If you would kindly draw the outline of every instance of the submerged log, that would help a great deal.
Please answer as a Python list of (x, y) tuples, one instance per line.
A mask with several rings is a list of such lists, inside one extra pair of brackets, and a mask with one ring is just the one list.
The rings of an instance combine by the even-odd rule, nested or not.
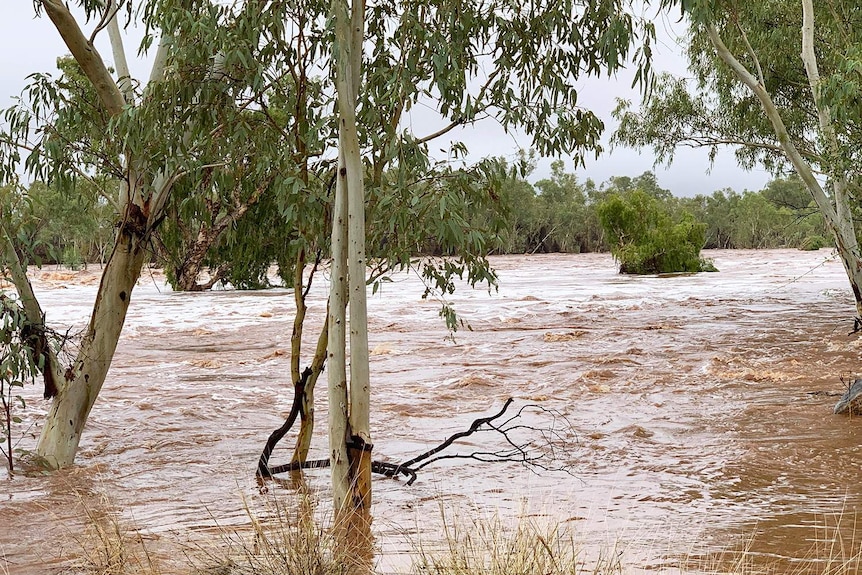
[(833, 410), (834, 414), (842, 414), (846, 413), (852, 415), (862, 415), (862, 379), (855, 379), (849, 387), (847, 391), (841, 398), (835, 406)]

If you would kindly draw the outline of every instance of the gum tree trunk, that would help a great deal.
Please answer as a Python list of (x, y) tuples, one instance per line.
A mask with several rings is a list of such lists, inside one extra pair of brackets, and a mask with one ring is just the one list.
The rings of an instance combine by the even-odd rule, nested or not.
[(328, 368), (328, 417), (329, 453), (335, 520), (338, 525), (342, 523), (347, 504), (350, 487), (349, 464), (347, 453), (348, 421), (349, 412), (347, 383), (346, 346), (347, 264), (347, 207), (345, 186), (340, 175), (344, 169), (342, 157), (339, 153), (339, 177), (336, 183), (331, 247), (332, 251), (331, 280), (329, 300), (327, 360)]
[[(36, 452), (50, 467), (59, 468), (73, 463), (88, 416), (105, 381), (122, 331), (133, 291), (146, 258), (150, 233), (159, 220), (174, 180), (156, 167), (125, 162), (125, 182), (119, 193), (118, 203), (121, 215), (114, 248), (105, 265), (90, 321), (73, 364), (62, 373), (52, 353), (51, 364), (57, 380), (56, 393), (37, 444)], [(100, 103), (107, 116), (118, 116), (126, 106), (134, 105), (122, 43), (115, 21), (110, 23), (109, 30), (115, 59), (120, 70), (119, 84), (114, 80), (98, 52), (84, 35), (67, 6), (56, 0), (40, 0), (41, 5), (99, 96)], [(42, 324), (41, 311), (25, 276), (15, 279), (16, 288), (34, 302), (27, 308), (29, 322)], [(162, 38), (149, 82), (159, 82), (163, 76), (168, 43)], [(140, 174), (156, 174), (146, 183)]]
[[(333, 490), (336, 517), (346, 528), (347, 542), (360, 552), (370, 543), (371, 469), (371, 438), (369, 421), (370, 389), (368, 344), (367, 337), (364, 172), (358, 138), (356, 112), (357, 96), (360, 85), (365, 5), (363, 0), (351, 0), (349, 7), (345, 0), (332, 0), (332, 13), (335, 23), (334, 53), (339, 131), (339, 167), (337, 183), (337, 205), (343, 210), (346, 203), (346, 219), (343, 211), (333, 218), (333, 255), (339, 257), (339, 265), (344, 264), (346, 251), (350, 341), (350, 374), (349, 391), (343, 389), (342, 367), (330, 365), (330, 439), (333, 468)], [(330, 331), (330, 350), (344, 349), (343, 332), (338, 333), (337, 340)], [(333, 286), (337, 281), (340, 289), (344, 288), (342, 269), (338, 274), (333, 268)], [(335, 244), (345, 238), (337, 237), (335, 230), (344, 230), (346, 225), (347, 247)], [(345, 301), (330, 302), (331, 309), (341, 309)], [(332, 314), (331, 322), (341, 319)], [(330, 351), (330, 363), (335, 356)], [(346, 450), (347, 461), (342, 461)]]
[[(844, 173), (829, 174), (833, 183), (833, 199), (827, 195), (817, 179), (811, 166), (803, 157), (793, 142), (780, 113), (762, 82), (741, 63), (726, 46), (714, 25), (709, 23), (706, 30), (718, 56), (732, 70), (734, 74), (758, 99), (775, 132), (778, 141), (787, 157), (811, 194), (835, 240), (837, 249), (853, 292), (857, 316), (862, 319), (862, 256), (860, 252), (850, 205), (850, 200)], [(801, 55), (817, 109), (821, 135), (828, 149), (833, 152), (838, 149), (837, 141), (828, 108), (823, 103), (819, 90), (820, 79), (813, 45), (814, 31), (812, 0), (803, 0), (802, 50)]]
[(105, 380), (122, 330), (134, 287), (140, 275), (146, 253), (140, 238), (124, 230), (118, 236), (116, 246), (105, 267), (95, 303), (90, 323), (74, 363), (67, 371), (55, 397), (39, 439), (36, 452), (50, 466), (56, 468), (70, 465), (74, 460), (86, 421)]

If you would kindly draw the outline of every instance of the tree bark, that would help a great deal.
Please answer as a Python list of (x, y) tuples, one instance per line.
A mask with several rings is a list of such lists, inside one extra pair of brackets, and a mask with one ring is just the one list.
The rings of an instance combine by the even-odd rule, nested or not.
[(310, 366), (311, 372), (305, 386), (300, 407), (300, 428), (297, 438), (292, 461), (298, 463), (306, 461), (310, 450), (315, 420), (314, 415), (314, 392), (316, 383), (324, 368), (327, 356), (328, 336), (328, 317), (319, 335), (314, 357)]
[[(339, 457), (347, 447), (347, 478), (333, 472), (333, 491), (337, 516), (345, 530), (345, 543), (357, 559), (367, 559), (371, 541), (371, 438), (369, 421), (370, 385), (367, 335), (364, 172), (357, 130), (356, 107), (361, 74), (362, 44), (364, 37), (364, 0), (353, 0), (349, 8), (345, 0), (333, 0), (332, 13), (335, 23), (334, 53), (339, 131), (339, 166), (337, 187), (346, 197), (337, 199), (341, 206), (347, 203), (347, 244), (348, 288), (350, 312), (350, 381), (346, 431), (342, 425), (330, 429), (333, 459), (336, 454), (334, 442), (344, 442), (338, 447)], [(365, 561), (357, 561), (354, 566), (359, 573), (369, 567)], [(344, 227), (343, 218), (334, 218), (333, 229)], [(334, 345), (340, 348), (344, 343), (330, 340), (330, 350)], [(333, 250), (335, 254), (335, 235), (333, 231)], [(330, 403), (331, 414), (335, 404)]]
[(101, 57), (94, 47), (82, 33), (78, 24), (66, 5), (62, 2), (57, 0), (41, 0), (41, 5), (59, 33), (67, 47), (93, 85), (103, 105), (110, 116), (117, 115), (122, 111), (125, 101), (121, 92), (116, 83), (111, 76)]
[(125, 227), (120, 230), (115, 247), (105, 267), (94, 306), (91, 320), (74, 363), (65, 372), (65, 381), (54, 400), (37, 444), (36, 452), (50, 467), (59, 468), (73, 463), (87, 418), (104, 383), (124, 324), (133, 289), (139, 277), (147, 252), (144, 248), (142, 238)]
[(115, 7), (115, 2), (109, 1), (105, 9), (114, 11), (108, 24), (108, 31), (114, 59), (114, 64), (118, 78), (117, 83), (126, 103), (130, 105), (134, 104), (134, 94), (131, 77), (128, 65), (124, 47), (117, 18), (120, 7)]
[[(831, 173), (836, 216), (835, 226), (838, 230), (834, 233), (844, 267), (850, 281), (856, 304), (857, 316), (862, 317), (862, 263), (851, 205), (846, 173)], [(832, 119), (832, 113), (822, 97), (819, 67), (814, 45), (815, 35), (815, 20), (813, 0), (802, 0), (803, 16), (801, 58), (803, 62), (817, 113), (821, 134), (828, 151), (827, 157), (836, 158), (840, 156), (840, 146)]]
[(4, 224), (0, 221), (0, 230), (5, 248), (5, 263), (9, 268), (12, 280), (22, 304), (27, 321), (32, 326), (36, 326), (36, 334), (41, 336), (40, 351), (44, 358), (43, 372), (44, 384), (44, 396), (46, 400), (56, 396), (64, 380), (64, 373), (55, 352), (45, 338), (44, 314), (33, 290), (25, 269), (14, 247), (14, 242)]
[(347, 201), (344, 178), (340, 175), (345, 172), (343, 156), (340, 151), (338, 168), (339, 176), (336, 183), (331, 242), (332, 256), (330, 294), (329, 298), (327, 359), (328, 367), (329, 443), (334, 512), (336, 524), (340, 525), (346, 512), (350, 485), (349, 461), (347, 453), (348, 419), (349, 413), (346, 364), (346, 315), (347, 293)]
[[(105, 265), (90, 321), (73, 364), (63, 374), (36, 447), (36, 453), (51, 467), (62, 467), (73, 463), (87, 418), (106, 379), (124, 324), (132, 293), (148, 253), (146, 248), (152, 230), (161, 218), (161, 212), (174, 180), (152, 166), (143, 165), (127, 157), (124, 164), (126, 178), (118, 196), (121, 215), (114, 248)], [(95, 48), (83, 34), (65, 4), (56, 0), (40, 0), (42, 6), (99, 96), (103, 108), (110, 117), (120, 114), (128, 103)], [(152, 81), (158, 81), (163, 75), (168, 43), (163, 38), (151, 76)], [(112, 37), (115, 53), (123, 54), (120, 38)], [(24, 278), (15, 282), (18, 289), (29, 290), (29, 281)], [(152, 180), (145, 182), (142, 174), (153, 174)]]
[(201, 229), (198, 234), (196, 240), (189, 245), (186, 251), (185, 256), (182, 262), (174, 268), (175, 288), (176, 291), (190, 292), (202, 291), (209, 288), (197, 282), (203, 270), (203, 262), (206, 255), (213, 242), (206, 230)]

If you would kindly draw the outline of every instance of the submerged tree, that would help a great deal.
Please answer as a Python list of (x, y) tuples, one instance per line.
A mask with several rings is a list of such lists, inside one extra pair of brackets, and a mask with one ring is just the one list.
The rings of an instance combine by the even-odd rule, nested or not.
[[(112, 202), (118, 214), (116, 239), (113, 250), (107, 259), (89, 327), (85, 333), (76, 358), (68, 369), (61, 366), (54, 351), (47, 349), (43, 369), (51, 373), (56, 385), (56, 392), (36, 450), (48, 465), (56, 467), (70, 464), (74, 458), (86, 420), (106, 377), (122, 329), (132, 292), (148, 253), (147, 244), (152, 231), (161, 218), (163, 208), (177, 172), (144, 152), (146, 139), (128, 131), (128, 120), (139, 110), (129, 76), (113, 3), (103, 7), (105, 17), (97, 30), (107, 28), (112, 38), (118, 78), (114, 78), (97, 51), (65, 4), (51, 0), (36, 2), (37, 9), (49, 17), (92, 88), (92, 97), (87, 107), (75, 108), (64, 107), (64, 93), (46, 77), (38, 77), (29, 90), (35, 114), (30, 114), (23, 106), (6, 112), (9, 137), (4, 139), (2, 175), (6, 181), (14, 179), (21, 148), (31, 150), (26, 164), (34, 175), (68, 182), (73, 169), (86, 177), (88, 168), (116, 172), (122, 184)], [(8, 229), (3, 226), (1, 239), (5, 245), (5, 260), (30, 324), (44, 330), (44, 315), (26, 276), (26, 262), (14, 248)], [(112, 134), (98, 151), (81, 151), (69, 142), (53, 137), (54, 132), (46, 127), (45, 122), (76, 124), (79, 138), (90, 139), (95, 131)], [(153, 86), (165, 78), (165, 58), (157, 58), (151, 77)], [(86, 2), (87, 16), (96, 16), (96, 6)], [(37, 125), (40, 129), (33, 142), (30, 130)], [(168, 49), (164, 43), (161, 55)]]
[(620, 265), (620, 273), (631, 274), (650, 274), (682, 272), (716, 271), (711, 263), (699, 256), (705, 240), (706, 224), (695, 222), (691, 214), (682, 211), (675, 220), (667, 205), (646, 192), (636, 189), (624, 194), (613, 193), (597, 207), (599, 217), (611, 244), (611, 252)]
[(660, 4), (678, 9), (679, 4), (690, 23), (689, 63), (697, 81), (693, 86), (681, 79), (664, 76), (638, 113), (630, 110), (625, 102), (617, 110), (621, 123), (616, 140), (631, 146), (653, 146), (659, 158), (671, 159), (677, 146), (704, 146), (714, 151), (720, 146), (734, 146), (740, 164), (749, 167), (759, 164), (776, 171), (792, 168), (804, 184), (833, 237), (854, 294), (857, 316), (862, 316), (862, 262), (853, 213), (853, 195), (860, 184), (860, 105), (862, 89), (859, 79), (862, 18), (856, 2), (839, 0), (815, 5), (814, 1), (742, 2), (735, 0), (667, 0)]

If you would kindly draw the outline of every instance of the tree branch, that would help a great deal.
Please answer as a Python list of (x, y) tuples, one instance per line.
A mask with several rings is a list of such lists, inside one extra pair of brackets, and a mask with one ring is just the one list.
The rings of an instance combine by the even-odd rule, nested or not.
[[(110, 42), (112, 49), (115, 67), (118, 78), (117, 82), (120, 90), (127, 104), (134, 104), (134, 96), (131, 78), (122, 37), (117, 19), (117, 14), (119, 11), (119, 5), (113, 10), (114, 0), (109, 0), (105, 10), (105, 15), (110, 13), (110, 18), (107, 24)], [(91, 45), (98, 29), (97, 28), (90, 40)]]
[(814, 175), (809, 164), (804, 159), (794, 144), (779, 112), (766, 89), (735, 57), (724, 43), (714, 25), (710, 23), (706, 25), (707, 32), (719, 58), (729, 66), (736, 77), (754, 93), (759, 100), (768, 118), (772, 124), (779, 142), (798, 174), (812, 194), (818, 206), (832, 227), (837, 225), (838, 219), (835, 209)]
[(454, 434), (448, 438), (442, 443), (436, 447), (417, 456), (401, 464), (402, 466), (407, 467), (424, 460), (444, 450), (457, 440), (471, 435), (477, 431), (481, 425), (486, 424), (502, 416), (513, 402), (513, 398), (508, 398), (498, 413), (492, 416), (476, 419), (466, 431)]
[[(407, 485), (411, 485), (416, 481), (419, 470), (438, 461), (449, 459), (470, 459), (486, 463), (518, 462), (532, 470), (561, 471), (571, 475), (573, 471), (568, 463), (561, 463), (557, 451), (577, 442), (565, 417), (555, 411), (532, 404), (525, 405), (514, 414), (500, 423), (494, 423), (505, 415), (514, 400), (510, 397), (498, 412), (492, 415), (476, 419), (467, 430), (453, 434), (436, 447), (400, 464), (378, 461), (372, 462), (372, 472), (389, 477), (402, 475), (408, 478)], [(493, 451), (478, 451), (448, 454), (443, 452), (459, 440), (481, 432), (491, 432), (502, 436), (506, 447)], [(330, 459), (319, 459), (268, 467), (261, 472), (260, 463), (257, 476), (265, 477), (289, 471), (330, 467)], [(552, 418), (551, 424), (542, 428), (521, 423), (528, 409), (536, 409)], [(566, 421), (565, 429), (558, 429), (555, 423), (559, 420)], [(523, 433), (528, 434), (528, 438), (518, 440), (516, 436)], [(536, 434), (542, 440), (537, 443)]]
[(64, 3), (59, 0), (40, 0), (42, 6), (72, 54), (92, 84), (104, 107), (111, 117), (120, 114), (126, 102), (116, 83), (111, 76), (101, 57), (94, 47), (83, 34), (76, 20)]

